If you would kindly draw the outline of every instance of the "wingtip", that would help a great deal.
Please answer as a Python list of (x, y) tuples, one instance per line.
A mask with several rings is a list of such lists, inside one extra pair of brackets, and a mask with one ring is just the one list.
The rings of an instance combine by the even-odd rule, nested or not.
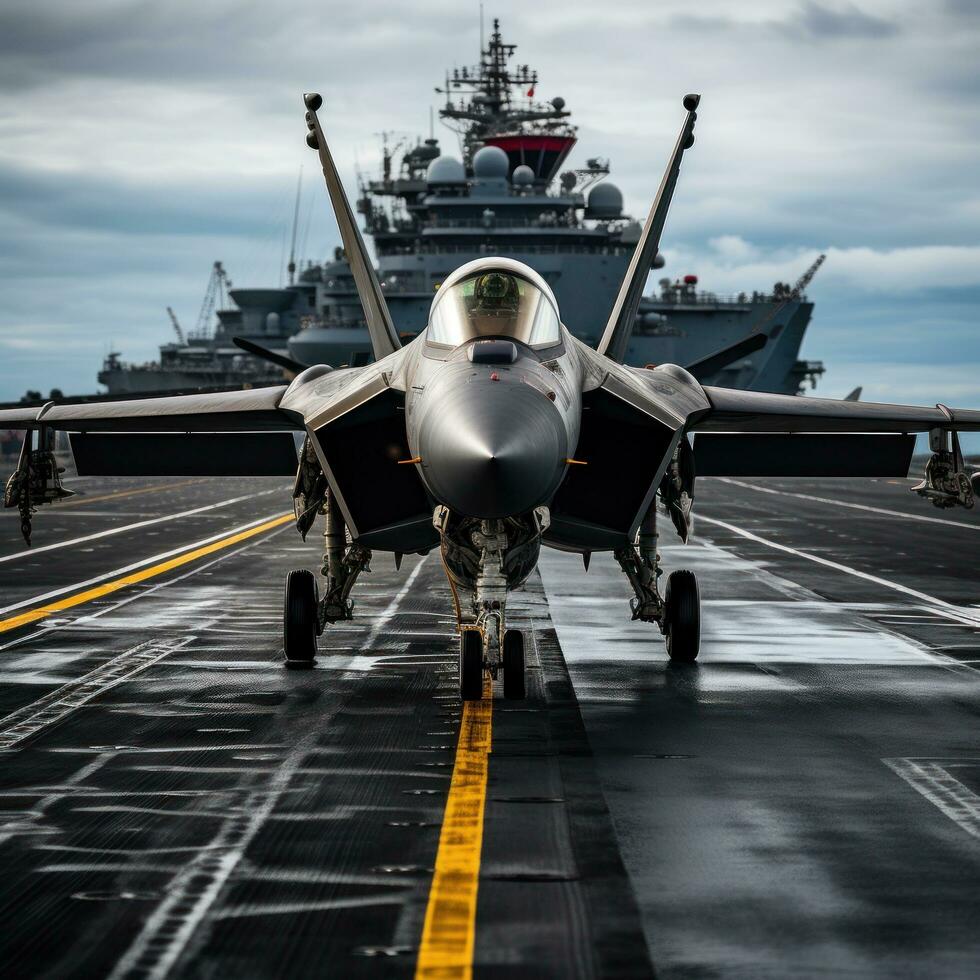
[(304, 93), (303, 97), (306, 108), (312, 112), (316, 112), (322, 105), (322, 98), (320, 94), (315, 92), (308, 93)]
[(683, 106), (687, 111), (692, 112), (697, 109), (700, 101), (700, 94), (692, 94), (694, 93), (685, 95), (683, 102)]

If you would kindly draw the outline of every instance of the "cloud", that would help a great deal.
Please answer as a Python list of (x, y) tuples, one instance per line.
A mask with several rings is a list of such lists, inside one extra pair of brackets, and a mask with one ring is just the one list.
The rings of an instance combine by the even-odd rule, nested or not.
[(789, 28), (798, 27), (804, 35), (814, 38), (838, 39), (842, 38), (873, 39), (888, 37), (898, 33), (899, 27), (895, 22), (867, 14), (853, 3), (848, 3), (831, 6), (807, 0), (797, 16), (786, 21)]
[[(929, 245), (882, 249), (863, 247), (825, 249), (826, 261), (818, 274), (821, 284), (847, 289), (848, 293), (881, 294), (897, 296), (948, 289), (980, 287), (980, 246)], [(764, 289), (776, 281), (795, 282), (822, 250), (800, 245), (765, 246), (747, 241), (736, 234), (711, 238), (706, 249), (682, 245), (665, 251), (671, 269), (678, 275), (681, 268), (697, 266), (704, 281), (717, 291), (734, 292), (743, 289)]]
[[(300, 92), (316, 88), (325, 94), (323, 120), (350, 193), (357, 166), (372, 175), (378, 166), (377, 133), (424, 134), (444, 69), (475, 60), (478, 42), (477, 6), (436, 0), (411, 10), (393, 0), (294, 0), (286, 17), (276, 5), (254, 0), (152, 3), (148, 0), (6, 0), (0, 13), (0, 397), (15, 397), (28, 386), (89, 391), (110, 340), (134, 360), (146, 360), (170, 334), (165, 305), (193, 323), (212, 261), (221, 258), (238, 286), (279, 283), (297, 170), (304, 164), (312, 218), (307, 258), (323, 257), (338, 239), (304, 136)], [(703, 92), (696, 146), (686, 160), (664, 238), (671, 276), (698, 271), (706, 287), (721, 292), (769, 288), (774, 280), (794, 281), (821, 250), (830, 256), (810, 291), (818, 305), (805, 350), (842, 370), (852, 364), (868, 369), (884, 349), (904, 363), (936, 336), (948, 340), (938, 364), (974, 358), (980, 206), (980, 117), (976, 112), (980, 19), (966, 0), (925, 9), (895, 0), (758, 0), (751, 4), (701, 0), (693, 23), (689, 0), (620, 0), (601, 11), (560, 0), (498, 0), (493, 10), (519, 57), (540, 71), (539, 95), (563, 95), (581, 131), (570, 167), (596, 155), (608, 156), (631, 213), (646, 214), (682, 116), (679, 100), (685, 91)], [(455, 149), (455, 136), (436, 124), (445, 151)]]

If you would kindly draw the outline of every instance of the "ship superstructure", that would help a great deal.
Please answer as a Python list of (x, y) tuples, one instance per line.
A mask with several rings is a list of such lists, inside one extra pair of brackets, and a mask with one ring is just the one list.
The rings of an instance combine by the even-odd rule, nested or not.
[[(374, 245), (383, 291), (398, 329), (409, 336), (424, 328), (433, 296), (448, 273), (461, 263), (488, 255), (507, 256), (526, 263), (540, 273), (556, 295), (566, 326), (587, 343), (597, 342), (641, 230), (639, 223), (623, 211), (623, 194), (608, 178), (610, 161), (596, 156), (577, 169), (566, 165), (578, 139), (564, 98), (538, 99), (538, 72), (514, 60), (516, 45), (505, 43), (496, 20), (478, 64), (454, 69), (436, 91), (444, 100), (439, 112), (441, 123), (459, 137), (456, 153), (445, 153), (434, 135), (405, 144), (384, 136), (380, 173), (373, 179), (360, 178), (357, 208)], [(696, 277), (662, 279), (658, 292), (643, 299), (627, 357), (629, 364), (691, 363), (760, 331), (769, 337), (764, 348), (718, 370), (708, 381), (731, 386), (794, 393), (823, 373), (820, 363), (798, 361), (798, 352), (813, 310), (802, 289), (777, 286), (772, 293), (720, 297), (698, 289)], [(175, 379), (194, 360), (209, 362), (207, 384), (227, 383), (236, 372), (267, 374), (270, 368), (245, 360), (230, 338), (239, 334), (307, 363), (358, 364), (370, 358), (370, 346), (350, 271), (339, 250), (330, 261), (290, 267), (290, 284), (282, 289), (230, 291), (238, 310), (221, 310), (209, 347), (161, 348), (161, 365), (138, 369), (162, 388), (169, 371)], [(117, 363), (99, 377), (113, 390), (139, 390), (117, 385), (133, 375)]]

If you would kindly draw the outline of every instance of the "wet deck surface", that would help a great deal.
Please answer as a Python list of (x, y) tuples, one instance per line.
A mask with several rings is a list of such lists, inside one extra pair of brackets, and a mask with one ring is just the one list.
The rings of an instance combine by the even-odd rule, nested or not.
[[(473, 957), (476, 977), (973, 977), (980, 969), (980, 513), (938, 511), (908, 494), (906, 481), (772, 482), (708, 480), (699, 485), (697, 535), (687, 548), (664, 534), (664, 565), (695, 568), (702, 586), (704, 633), (699, 667), (670, 668), (655, 629), (629, 622), (626, 582), (609, 556), (595, 555), (587, 575), (576, 558), (550, 552), (510, 613), (530, 633), (528, 701), (494, 700)], [(286, 485), (276, 481), (75, 481), (83, 496), (38, 515), (32, 552), (25, 554), (14, 516), (0, 515), (0, 621), (57, 601), (65, 608), (0, 633), (0, 958), (12, 976), (413, 976), (460, 730), (452, 605), (436, 556), (406, 558), (400, 571), (382, 554), (355, 590), (357, 619), (332, 630), (314, 671), (286, 671), (280, 657), (281, 586), (286, 569), (318, 564), (318, 542), (302, 543), (289, 524), (251, 532), (289, 509)], [(98, 592), (136, 566), (154, 568), (192, 551), (207, 552), (121, 589)]]

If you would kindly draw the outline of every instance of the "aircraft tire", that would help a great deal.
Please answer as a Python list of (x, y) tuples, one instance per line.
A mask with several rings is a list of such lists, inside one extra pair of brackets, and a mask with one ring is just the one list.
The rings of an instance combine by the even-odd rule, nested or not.
[(509, 629), (504, 632), (503, 645), (503, 686), (505, 699), (522, 700), (526, 697), (525, 678), (524, 633), (517, 629)]
[(677, 663), (692, 663), (696, 661), (700, 645), (700, 602), (698, 585), (695, 573), (689, 570), (678, 570), (668, 576), (664, 597), (665, 631), (667, 651), (671, 661)]
[(283, 642), (287, 667), (311, 667), (314, 663), (317, 650), (317, 585), (315, 576), (307, 569), (291, 570), (286, 576), (283, 625)]
[(464, 629), (461, 633), (459, 655), (459, 686), (461, 699), (465, 701), (481, 700), (483, 693), (483, 642), (481, 632), (477, 629)]

